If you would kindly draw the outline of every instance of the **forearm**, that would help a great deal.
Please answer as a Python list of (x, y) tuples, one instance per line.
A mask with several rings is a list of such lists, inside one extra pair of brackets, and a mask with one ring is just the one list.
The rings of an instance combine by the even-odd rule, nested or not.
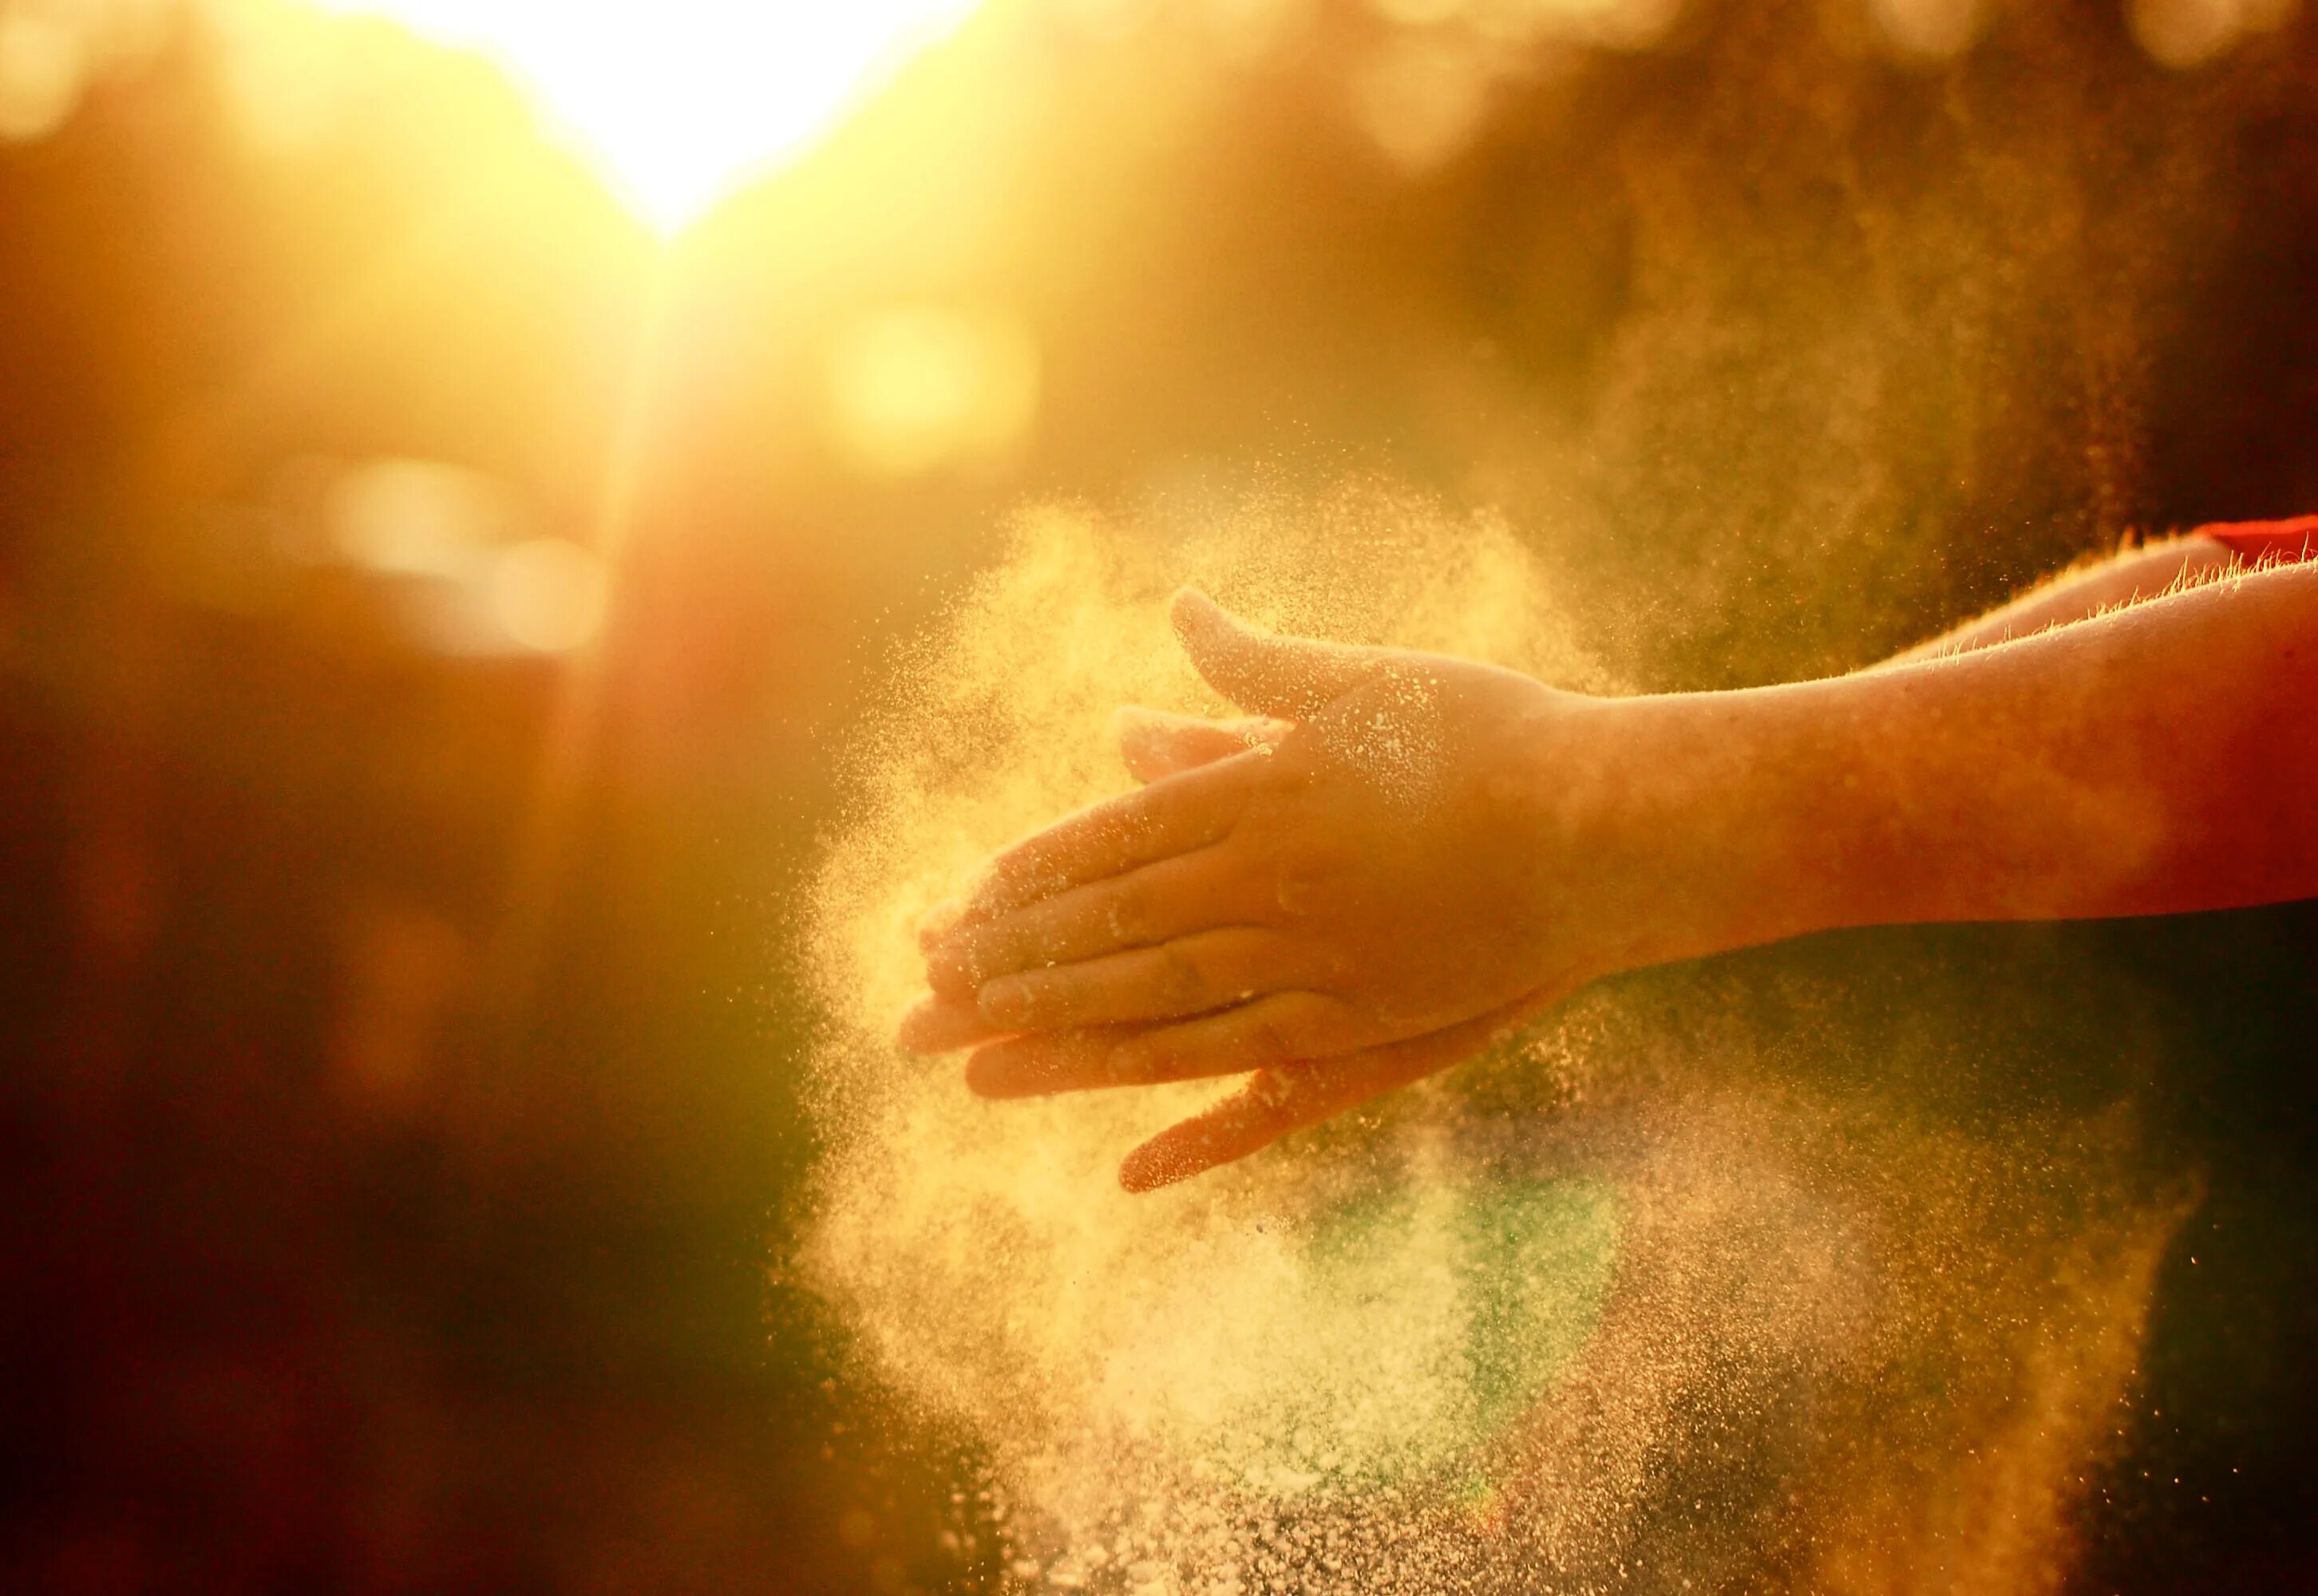
[[(1634, 702), (1670, 787), (1655, 823), (1678, 839), (1669, 899), (1694, 922), (1666, 938), (1667, 955), (1745, 946), (1821, 928), (1899, 922), (2096, 917), (2186, 911), (2318, 896), (2318, 563), (2213, 583), (1994, 649), (1840, 678), (1737, 693)], [(1705, 891), (1671, 887), (1681, 874), (1712, 883)]]
[(2226, 574), (2240, 563), (2238, 555), (2213, 537), (2194, 533), (2134, 548), (2096, 564), (2067, 571), (1954, 630), (1900, 654), (1885, 664), (1904, 664), (1951, 655), (2029, 636)]

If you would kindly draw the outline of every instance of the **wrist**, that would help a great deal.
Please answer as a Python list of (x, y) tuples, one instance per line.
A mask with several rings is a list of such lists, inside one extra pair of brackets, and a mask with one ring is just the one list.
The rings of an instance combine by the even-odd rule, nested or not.
[(1584, 700), (1573, 714), (1580, 752), (1568, 758), (1562, 848), (1571, 867), (1605, 884), (1609, 900), (1600, 973), (1730, 951), (1823, 928), (1839, 921), (1841, 890), (1833, 854), (1816, 833), (1822, 762), (1794, 743), (1792, 718), (1766, 693), (1729, 692)]

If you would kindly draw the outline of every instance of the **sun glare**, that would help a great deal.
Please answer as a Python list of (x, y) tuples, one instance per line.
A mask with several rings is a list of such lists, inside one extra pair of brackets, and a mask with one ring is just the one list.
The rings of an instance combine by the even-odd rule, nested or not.
[(636, 211), (666, 233), (679, 229), (749, 176), (800, 152), (856, 98), (915, 49), (953, 28), (976, 0), (318, 0), (326, 9), (389, 15), (427, 37), (488, 53), (515, 76), (556, 132), (583, 152)]

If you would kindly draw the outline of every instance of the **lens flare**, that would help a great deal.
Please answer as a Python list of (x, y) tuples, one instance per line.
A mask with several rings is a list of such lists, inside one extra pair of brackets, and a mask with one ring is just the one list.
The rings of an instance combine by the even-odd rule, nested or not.
[(633, 210), (665, 232), (676, 231), (749, 176), (802, 151), (865, 91), (912, 53), (951, 30), (974, 8), (975, 0), (853, 0), (832, 5), (722, 0), (318, 0), (327, 10), (386, 14), (427, 38), (487, 53), (517, 79), (557, 133), (589, 157)]

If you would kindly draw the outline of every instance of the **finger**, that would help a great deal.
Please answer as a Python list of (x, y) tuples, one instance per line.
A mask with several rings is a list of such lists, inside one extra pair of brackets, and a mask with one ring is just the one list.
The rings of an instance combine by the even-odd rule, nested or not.
[(961, 899), (952, 898), (939, 902), (919, 918), (914, 928), (915, 938), (921, 952), (929, 952), (962, 920), (965, 915), (965, 904)]
[(1047, 1031), (1005, 1038), (980, 1047), (969, 1057), (965, 1072), (966, 1083), (975, 1095), (989, 1098), (1008, 1099), (1147, 1082), (1120, 1080), (1113, 1071), (1110, 1060), (1119, 1043), (1133, 1033), (1134, 1027), (1110, 1027), (1075, 1030)]
[(1319, 1121), (1415, 1077), (1399, 1072), (1376, 1055), (1363, 1054), (1349, 1059), (1287, 1064), (1259, 1071), (1245, 1086), (1208, 1109), (1159, 1134), (1127, 1154), (1118, 1174), (1124, 1189), (1137, 1194), (1185, 1180), (1208, 1170), (1250, 1156), (1292, 1131)]
[(1119, 1044), (1111, 1064), (1126, 1079), (1167, 1080), (1239, 1071), (1348, 1053), (1375, 1040), (1365, 1017), (1345, 1001), (1314, 991), (1277, 991), (1221, 1012), (1142, 1031)]
[(1259, 1070), (1244, 1089), (1137, 1146), (1120, 1164), (1119, 1181), (1130, 1192), (1146, 1192), (1251, 1155), (1294, 1130), (1305, 1128), (1473, 1055), (1550, 1003), (1554, 996), (1541, 991), (1482, 1016), (1419, 1036), (1334, 1059), (1294, 1063)]
[(1257, 747), (1275, 743), (1289, 730), (1287, 722), (1259, 717), (1210, 720), (1125, 705), (1114, 714), (1113, 725), (1127, 767), (1137, 780), (1148, 783)]
[(1352, 1017), (1348, 1007), (1318, 993), (1279, 992), (1212, 1017), (1171, 1026), (1124, 1024), (1029, 1033), (981, 1047), (968, 1062), (967, 1083), (978, 1095), (1018, 1097), (1120, 1085), (1145, 1085), (1229, 1074), (1346, 1050), (1340, 1034)]
[(1171, 613), (1181, 643), (1199, 674), (1231, 703), (1253, 713), (1300, 721), (1362, 681), (1379, 668), (1377, 651), (1314, 640), (1281, 637), (1255, 631), (1195, 589), (1186, 587), (1176, 594)]
[(984, 1041), (1002, 1034), (971, 1001), (930, 995), (918, 1000), (904, 1015), (896, 1029), (895, 1045), (911, 1054), (928, 1054), (948, 1052)]
[(979, 1013), (993, 1027), (1015, 1032), (1185, 1017), (1216, 1010), (1293, 982), (1298, 972), (1295, 956), (1299, 945), (1285, 934), (1266, 928), (1233, 926), (1086, 961), (1021, 971), (984, 984), (978, 995)]
[[(1013, 1098), (1121, 1086), (1150, 1085), (1245, 1072), (1251, 1066), (1247, 1058), (1217, 1052), (1175, 1054), (1155, 1062), (1138, 1055), (1128, 1045), (1155, 1032), (1148, 1025), (1123, 1024), (1011, 1036), (980, 1047), (969, 1059), (966, 1072), (968, 1088), (985, 1098)], [(1487, 1015), (1417, 1037), (1321, 1062), (1326, 1068), (1351, 1067), (1389, 1055), (1409, 1072), (1399, 1078), (1407, 1080), (1455, 1063), (1529, 1018), (1551, 1000), (1541, 993)], [(1276, 1129), (1266, 1140), (1285, 1133)]]
[(1218, 927), (1260, 923), (1279, 912), (1279, 887), (1265, 869), (1219, 847), (1211, 847), (1135, 869), (1110, 880), (1075, 888), (988, 920), (963, 924), (928, 955), (929, 982), (938, 992), (964, 998), (993, 979), (1011, 973), (1093, 958)]
[[(1133, 706), (1123, 706), (1114, 714), (1114, 725), (1128, 770), (1138, 781), (1148, 784), (1254, 749), (1275, 745), (1290, 729), (1287, 722), (1258, 717), (1213, 721)], [(969, 918), (967, 902), (954, 897), (936, 904), (919, 918), (914, 929), (920, 951), (929, 953)]]
[(1102, 880), (1145, 864), (1191, 851), (1222, 838), (1235, 823), (1255, 777), (1268, 765), (1268, 754), (1253, 749), (1202, 766), (1083, 809), (999, 854), (967, 898), (962, 918), (936, 941), (939, 946), (962, 928), (1088, 882)]
[(1146, 1024), (1114, 1024), (1010, 1036), (980, 1046), (967, 1060), (966, 1083), (976, 1095), (994, 1098), (1014, 1098), (1125, 1086), (1143, 1086), (1245, 1072), (1254, 1066), (1249, 1059), (1216, 1053), (1152, 1060), (1134, 1054), (1128, 1045), (1156, 1028)]

